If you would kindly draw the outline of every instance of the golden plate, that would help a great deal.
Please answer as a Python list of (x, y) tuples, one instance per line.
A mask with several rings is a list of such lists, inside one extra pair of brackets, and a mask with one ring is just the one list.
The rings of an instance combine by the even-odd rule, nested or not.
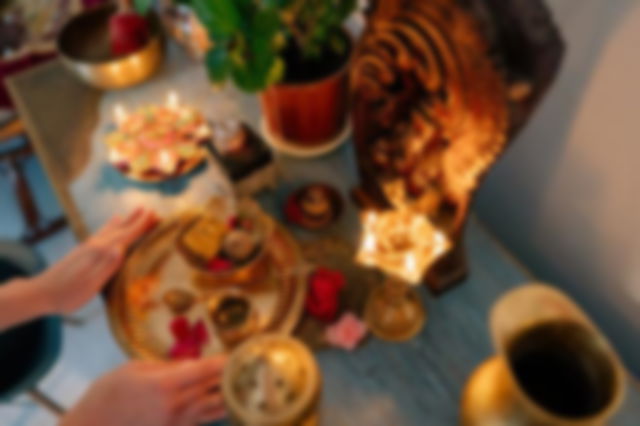
[[(268, 243), (271, 262), (269, 274), (261, 281), (249, 286), (239, 286), (222, 282), (215, 285), (199, 286), (195, 279), (196, 271), (176, 249), (176, 240), (182, 231), (199, 213), (185, 213), (162, 222), (156, 229), (141, 241), (128, 258), (123, 268), (110, 287), (107, 296), (107, 307), (110, 324), (115, 337), (126, 352), (132, 357), (146, 359), (168, 359), (168, 353), (173, 341), (169, 324), (175, 316), (162, 300), (164, 292), (173, 288), (186, 289), (196, 297), (196, 302), (185, 315), (192, 324), (202, 319), (207, 330), (208, 340), (202, 351), (202, 356), (210, 356), (229, 350), (220, 338), (207, 311), (207, 303), (225, 293), (239, 294), (248, 299), (257, 314), (257, 322), (253, 334), (267, 332), (291, 333), (299, 321), (303, 310), (307, 287), (301, 253), (296, 243), (283, 227), (277, 225)], [(136, 306), (130, 303), (132, 290), (141, 286), (145, 287), (138, 294), (142, 294), (143, 303)], [(157, 276), (157, 281), (149, 280), (145, 282), (141, 278)], [(147, 288), (150, 281), (152, 289)]]

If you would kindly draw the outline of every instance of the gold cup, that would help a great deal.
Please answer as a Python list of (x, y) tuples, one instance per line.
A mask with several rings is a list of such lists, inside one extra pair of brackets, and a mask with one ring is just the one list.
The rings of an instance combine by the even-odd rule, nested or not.
[(464, 390), (461, 407), (461, 424), (470, 426), (491, 424), (496, 426), (541, 425), (575, 426), (602, 425), (616, 412), (623, 398), (625, 389), (625, 373), (619, 358), (604, 336), (578, 307), (565, 295), (552, 287), (537, 284), (523, 286), (508, 293), (499, 300), (492, 310), (490, 320), (492, 335), (498, 354), (486, 361), (472, 374)]
[(223, 372), (222, 391), (230, 419), (235, 425), (268, 426), (298, 425), (307, 426), (318, 425), (319, 412), (318, 412), (321, 388), (321, 375), (313, 355), (301, 342), (288, 336), (279, 334), (263, 334), (249, 339), (233, 351)]

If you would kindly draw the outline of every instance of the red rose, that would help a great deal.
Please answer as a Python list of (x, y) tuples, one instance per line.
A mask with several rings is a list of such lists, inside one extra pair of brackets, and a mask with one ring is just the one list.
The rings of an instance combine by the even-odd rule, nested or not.
[(309, 279), (309, 288), (305, 306), (308, 313), (320, 320), (324, 322), (331, 322), (335, 319), (338, 312), (339, 297), (339, 293), (345, 284), (345, 279), (343, 274), (339, 271), (322, 267), (318, 267), (311, 275)]
[(207, 332), (202, 320), (198, 321), (191, 327), (186, 317), (180, 316), (174, 319), (170, 324), (171, 333), (176, 341), (170, 350), (169, 355), (170, 359), (180, 359), (199, 358), (201, 354), (201, 349), (208, 339)]

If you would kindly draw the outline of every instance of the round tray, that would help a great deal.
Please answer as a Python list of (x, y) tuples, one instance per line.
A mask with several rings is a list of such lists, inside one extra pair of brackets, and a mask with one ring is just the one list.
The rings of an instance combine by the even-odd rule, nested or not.
[[(170, 323), (175, 316), (162, 300), (163, 292), (170, 288), (186, 289), (196, 296), (196, 304), (184, 315), (192, 324), (203, 319), (208, 336), (208, 341), (202, 351), (202, 356), (210, 356), (225, 352), (229, 349), (219, 337), (207, 309), (208, 302), (224, 293), (239, 294), (248, 300), (257, 314), (257, 325), (252, 333), (269, 332), (291, 333), (299, 321), (303, 310), (307, 287), (301, 253), (296, 243), (281, 226), (276, 226), (272, 238), (267, 242), (271, 259), (269, 276), (251, 286), (237, 286), (224, 283), (199, 282), (197, 270), (187, 263), (176, 248), (176, 240), (186, 225), (192, 221), (197, 213), (186, 213), (165, 221), (139, 243), (110, 287), (107, 296), (108, 316), (113, 333), (122, 347), (130, 356), (145, 359), (167, 359), (173, 340), (170, 330)], [(141, 285), (140, 277), (157, 276), (157, 281), (147, 293), (149, 306), (145, 311), (130, 305), (128, 294), (132, 286)]]

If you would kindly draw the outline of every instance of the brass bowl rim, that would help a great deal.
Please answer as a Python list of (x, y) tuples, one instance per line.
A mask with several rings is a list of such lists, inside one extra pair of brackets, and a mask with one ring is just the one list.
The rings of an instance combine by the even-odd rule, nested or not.
[(124, 55), (97, 60), (93, 60), (73, 55), (67, 49), (66, 45), (63, 41), (69, 29), (75, 24), (85, 19), (89, 16), (96, 14), (105, 13), (110, 10), (115, 12), (116, 8), (113, 4), (107, 4), (90, 8), (76, 15), (66, 22), (57, 36), (55, 41), (57, 50), (62, 59), (77, 65), (97, 67), (104, 66), (125, 62), (140, 55), (143, 52), (156, 49), (162, 44), (163, 38), (159, 17), (155, 11), (150, 11), (147, 15), (147, 19), (149, 20), (150, 36), (146, 43), (138, 49)]

